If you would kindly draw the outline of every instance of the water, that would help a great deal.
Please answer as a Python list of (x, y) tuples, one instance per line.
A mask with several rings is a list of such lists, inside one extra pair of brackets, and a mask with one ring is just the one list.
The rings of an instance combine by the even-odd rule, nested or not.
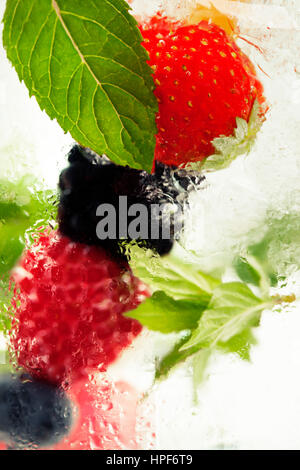
[[(228, 169), (207, 175), (206, 186), (191, 196), (187, 228), (181, 243), (203, 270), (218, 271), (222, 267), (230, 266), (234, 255), (242, 253), (249, 245), (259, 242), (271, 229), (270, 256), (279, 273), (287, 278), (281, 292), (300, 294), (300, 236), (298, 240), (298, 217), (300, 213), (300, 131), (300, 65), (299, 56), (300, 34), (300, 1), (270, 0), (247, 3), (221, 1), (224, 8), (229, 8), (237, 14), (242, 36), (260, 47), (263, 53), (240, 39), (239, 45), (259, 67), (259, 76), (265, 87), (265, 93), (270, 107), (266, 121), (250, 154), (239, 158)], [(251, 350), (251, 362), (246, 363), (233, 356), (214, 355), (209, 365), (207, 381), (199, 388), (199, 404), (194, 406), (191, 373), (188, 365), (182, 366), (167, 380), (152, 390), (138, 413), (143, 427), (152, 413), (156, 416), (152, 425), (156, 435), (154, 443), (151, 431), (142, 445), (165, 449), (275, 449), (300, 448), (300, 344), (299, 340), (300, 320), (300, 305), (298, 301), (279, 312), (265, 312), (257, 332), (258, 344)], [(65, 166), (65, 155), (72, 142), (70, 136), (64, 134), (56, 122), (52, 122), (39, 108), (34, 99), (30, 99), (27, 91), (6, 59), (4, 51), (0, 46), (0, 105), (6, 109), (0, 116), (0, 172), (12, 178), (25, 172), (34, 173), (46, 187), (56, 188), (58, 171)], [(145, 331), (108, 372), (110, 379), (126, 381), (140, 393), (148, 391), (152, 383), (155, 356), (165, 352), (174, 339)], [(168, 12), (179, 16), (189, 11), (194, 1), (181, 2), (178, 10), (175, 1), (155, 2), (135, 0), (133, 6), (139, 15), (150, 14), (162, 3)], [(0, 17), (6, 2), (0, 0)]]
[[(191, 208), (183, 241), (184, 248), (194, 253), (194, 258), (204, 270), (215, 271), (231, 263), (234, 255), (242, 253), (249, 245), (261, 241), (266, 233), (272, 232), (269, 254), (280, 275), (287, 276), (285, 291), (299, 293), (300, 259), (298, 232), (300, 211), (299, 179), (300, 175), (300, 117), (299, 113), (300, 89), (299, 60), (300, 28), (300, 2), (262, 1), (253, 5), (237, 3), (230, 7), (238, 13), (241, 35), (262, 49), (262, 54), (254, 47), (239, 39), (239, 45), (259, 67), (258, 74), (265, 87), (265, 93), (270, 106), (266, 121), (250, 154), (235, 161), (228, 169), (207, 175), (206, 186), (190, 198)], [(161, 448), (185, 449), (230, 448), (236, 449), (299, 448), (300, 436), (299, 424), (300, 412), (299, 406), (300, 386), (299, 301), (279, 313), (265, 312), (257, 333), (258, 345), (251, 349), (251, 363), (244, 363), (236, 357), (215, 356), (211, 361), (208, 372), (209, 377), (199, 390), (199, 405), (194, 408), (190, 374), (186, 366), (181, 367), (152, 394), (156, 406), (157, 446)], [(182, 10), (195, 2), (180, 2)], [(165, 2), (169, 11), (175, 2)]]

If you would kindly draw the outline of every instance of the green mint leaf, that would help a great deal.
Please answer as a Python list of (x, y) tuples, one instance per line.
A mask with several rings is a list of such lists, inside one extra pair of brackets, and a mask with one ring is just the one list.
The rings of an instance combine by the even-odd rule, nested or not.
[(261, 115), (261, 110), (257, 99), (254, 103), (250, 117), (248, 122), (238, 117), (236, 121), (237, 126), (234, 132), (234, 136), (226, 137), (221, 137), (214, 139), (213, 144), (217, 153), (211, 156), (210, 156), (200, 164), (201, 169), (209, 171), (223, 169), (229, 166), (238, 156), (249, 153), (255, 141), (257, 135), (262, 125), (264, 119)]
[(185, 300), (175, 300), (161, 291), (156, 291), (151, 297), (141, 304), (140, 304), (138, 308), (130, 312), (126, 315), (139, 321), (144, 326), (151, 330), (158, 331), (164, 333), (169, 333), (193, 329), (196, 327), (202, 312), (206, 309), (208, 302), (206, 298), (199, 297), (197, 301)]
[(190, 339), (192, 333), (188, 333), (183, 336), (180, 341), (176, 343), (170, 352), (157, 363), (156, 368), (156, 374), (155, 376), (156, 380), (164, 379), (176, 366), (184, 362), (186, 359), (197, 351), (197, 349), (194, 350), (190, 349), (186, 351), (180, 351), (181, 347)]
[(297, 210), (288, 213), (279, 211), (277, 213), (271, 211), (266, 217), (260, 230), (262, 233), (262, 239), (257, 243), (248, 247), (248, 251), (251, 256), (255, 257), (268, 275), (271, 285), (276, 287), (278, 280), (290, 272), (291, 266), (300, 268), (300, 221), (299, 214)]
[[(156, 369), (156, 379), (164, 378), (176, 366), (193, 356), (194, 383), (195, 389), (204, 378), (207, 364), (210, 356), (214, 351), (219, 350), (228, 353), (235, 353), (245, 360), (249, 360), (251, 345), (256, 343), (252, 330), (259, 325), (262, 312), (268, 308), (272, 308), (276, 303), (285, 301), (285, 299), (270, 299), (269, 294), (270, 284), (268, 274), (255, 257), (250, 254), (245, 258), (239, 258), (234, 265), (245, 283), (239, 282), (221, 283), (221, 281), (201, 272), (192, 265), (183, 262), (172, 255), (161, 257), (154, 255), (153, 252), (132, 244), (128, 251), (133, 272), (152, 288), (154, 295), (136, 310), (126, 315), (136, 319), (151, 330), (159, 331), (163, 333), (181, 332), (185, 335), (173, 348), (169, 353), (158, 362)], [(262, 298), (256, 296), (246, 283), (253, 284), (260, 289)], [(292, 297), (287, 301), (294, 301)]]
[(202, 303), (209, 303), (213, 290), (220, 284), (220, 280), (214, 278), (198, 270), (193, 266), (182, 261), (170, 255), (163, 257), (157, 256), (150, 250), (143, 249), (133, 243), (129, 248), (130, 265), (135, 275), (149, 285), (153, 291), (163, 291), (170, 297), (177, 300), (181, 299), (199, 302), (200, 298)]
[(212, 349), (222, 347), (234, 337), (253, 327), (257, 326), (262, 312), (265, 308), (271, 308), (274, 306), (272, 299), (262, 300), (255, 296), (247, 285), (236, 282), (231, 283), (226, 283), (216, 288), (208, 308), (202, 315), (197, 328), (193, 333), (189, 341), (183, 346), (181, 350), (198, 347), (198, 350), (208, 348)]
[(170, 352), (158, 362), (156, 366), (155, 380), (162, 380), (168, 376), (170, 372), (174, 370), (178, 366), (184, 362), (190, 357), (193, 356), (193, 377), (195, 397), (196, 399), (196, 390), (200, 384), (204, 379), (206, 366), (208, 362), (209, 358), (211, 354), (211, 350), (205, 349), (199, 351), (197, 347), (184, 350), (181, 349), (183, 345), (187, 343), (191, 337), (191, 333), (187, 333), (179, 342), (177, 342)]
[(258, 287), (260, 285), (261, 277), (259, 273), (249, 262), (246, 258), (242, 257), (237, 257), (234, 261), (234, 267), (240, 279), (245, 283), (254, 285)]
[(194, 401), (197, 406), (198, 402), (198, 396), (197, 392), (198, 388), (204, 380), (205, 378), (205, 374), (208, 362), (211, 355), (211, 353), (210, 349), (203, 349), (196, 353), (193, 358), (193, 379), (194, 397)]
[[(247, 329), (239, 334), (233, 337), (228, 341), (226, 343), (220, 344), (220, 348), (226, 353), (236, 353), (241, 359), (246, 361), (250, 361), (250, 352), (251, 346), (257, 344), (257, 340), (253, 334), (253, 329)], [(259, 326), (259, 322), (255, 326)]]
[(271, 285), (270, 270), (266, 262), (262, 262), (256, 257), (248, 254), (246, 258), (242, 257), (237, 257), (234, 263), (234, 267), (241, 280), (246, 283), (254, 285), (260, 288), (260, 290), (263, 296), (267, 296)]
[(150, 171), (154, 155), (156, 126), (155, 119), (157, 104), (153, 91), (154, 86), (150, 68), (147, 63), (148, 55), (141, 44), (142, 38), (135, 19), (129, 14), (129, 5), (123, 0), (7, 0), (4, 22), (3, 43), (9, 59), (17, 71), (20, 80), (25, 82), (30, 94), (35, 96), (42, 110), (45, 110), (51, 119), (56, 119), (65, 132), (68, 132), (82, 145), (90, 148), (99, 154), (104, 153), (116, 163)]
[[(185, 335), (161, 361), (157, 364), (156, 371), (156, 379), (163, 379), (176, 367), (182, 363), (188, 358), (193, 356), (193, 377), (195, 396), (195, 401), (197, 394), (196, 390), (204, 379), (206, 367), (210, 356), (214, 349), (211, 345), (207, 344), (207, 347), (203, 347), (196, 342), (192, 347), (190, 344), (191, 339), (197, 330), (197, 329)], [(228, 341), (219, 343), (217, 348), (226, 353), (236, 353), (244, 360), (249, 360), (250, 356), (250, 346), (257, 343), (253, 334), (251, 328), (247, 328), (230, 338)], [(258, 326), (258, 322), (253, 321), (252, 326)], [(216, 324), (215, 328), (218, 329), (219, 324)], [(205, 328), (202, 324), (200, 328)], [(205, 315), (208, 314), (206, 310)]]
[[(161, 257), (155, 256), (151, 250), (145, 250), (134, 244), (129, 248), (133, 272), (152, 287), (155, 294), (134, 312), (128, 314), (149, 328), (164, 333), (181, 332), (185, 335), (175, 344), (171, 351), (156, 364), (156, 381), (165, 378), (174, 368), (188, 359), (192, 358), (195, 401), (197, 398), (197, 387), (205, 379), (207, 365), (211, 354), (215, 351), (238, 354), (243, 360), (250, 360), (250, 347), (257, 342), (252, 330), (259, 326), (261, 315), (265, 309), (272, 308), (278, 303), (292, 302), (296, 299), (294, 295), (270, 298), (270, 283), (269, 268), (266, 258), (265, 247), (256, 244), (248, 250), (246, 256), (237, 258), (234, 265), (243, 282), (224, 283), (201, 272), (192, 265), (183, 262), (172, 255)], [(254, 294), (247, 284), (252, 284), (260, 290), (260, 297)]]
[(260, 299), (254, 295), (247, 285), (236, 282), (223, 284), (216, 288), (208, 308), (202, 315), (197, 327), (192, 333), (190, 338), (179, 349), (178, 354), (194, 355), (193, 363), (194, 373), (194, 377), (195, 399), (197, 400), (197, 394), (196, 390), (200, 383), (204, 380), (206, 367), (209, 358), (212, 352), (218, 349), (228, 353), (237, 353), (243, 360), (249, 360), (249, 356), (250, 346), (256, 342), (252, 332), (253, 327), (258, 327), (262, 311), (267, 308), (272, 308), (274, 305), (274, 301), (270, 299), (264, 300)]

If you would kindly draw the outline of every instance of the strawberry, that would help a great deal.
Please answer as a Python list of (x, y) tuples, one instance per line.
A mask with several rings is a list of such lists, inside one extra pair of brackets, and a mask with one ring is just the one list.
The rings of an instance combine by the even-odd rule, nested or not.
[(25, 253), (19, 265), (13, 273), (12, 280), (15, 284), (15, 292), (13, 302), (14, 317), (11, 332), (11, 349), (15, 353), (18, 364), (35, 377), (55, 383), (59, 383), (81, 377), (88, 373), (89, 369), (97, 368), (103, 370), (118, 357), (122, 350), (128, 346), (141, 330), (141, 325), (136, 321), (123, 317), (123, 313), (136, 308), (149, 294), (147, 289), (131, 272), (125, 262), (122, 266), (112, 259), (102, 248), (71, 242), (69, 238), (49, 230), (44, 232)]
[(197, 24), (187, 26), (158, 15), (139, 27), (144, 39), (143, 45), (149, 53), (150, 58), (149, 63), (153, 69), (156, 88), (155, 92), (159, 105), (157, 120), (158, 131), (155, 158), (164, 163), (177, 166), (192, 162), (201, 161), (216, 152), (212, 143), (215, 138), (222, 136), (230, 136), (235, 132), (237, 116), (248, 122), (255, 99), (263, 103), (263, 88), (258, 80), (252, 63), (221, 27), (204, 20)]

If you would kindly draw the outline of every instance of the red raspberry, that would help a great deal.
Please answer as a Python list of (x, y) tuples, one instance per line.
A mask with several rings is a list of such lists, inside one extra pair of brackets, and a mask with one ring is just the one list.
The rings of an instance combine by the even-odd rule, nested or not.
[(19, 265), (11, 276), (15, 284), (15, 293), (13, 301), (14, 316), (11, 332), (11, 348), (15, 353), (18, 364), (35, 377), (56, 383), (84, 376), (88, 370), (95, 368), (103, 371), (125, 349), (140, 332), (142, 327), (137, 321), (124, 317), (122, 313), (135, 309), (149, 294), (148, 289), (132, 274), (127, 265), (121, 266), (115, 261), (101, 248), (71, 242), (68, 238), (54, 231), (45, 231), (35, 242), (31, 248), (26, 251)]
[(156, 159), (170, 165), (179, 165), (202, 160), (215, 152), (212, 142), (215, 138), (222, 136), (231, 136), (236, 128), (236, 117), (248, 120), (256, 97), (260, 102), (264, 102), (262, 85), (257, 78), (254, 66), (248, 58), (222, 28), (207, 21), (202, 21), (198, 24), (186, 26), (158, 15), (139, 27), (144, 39), (143, 44), (150, 56), (149, 63), (153, 69), (156, 88), (155, 92), (159, 105), (157, 120), (158, 129), (156, 151)]

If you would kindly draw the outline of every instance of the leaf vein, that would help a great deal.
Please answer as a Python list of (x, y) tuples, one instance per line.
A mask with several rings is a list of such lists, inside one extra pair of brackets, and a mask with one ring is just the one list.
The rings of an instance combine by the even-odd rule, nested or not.
[(137, 97), (127, 90), (126, 90), (115, 84), (106, 82), (104, 82), (102, 83), (103, 87), (105, 86), (109, 86), (113, 88), (119, 89), (122, 93), (129, 95), (131, 97), (136, 101), (144, 106), (144, 103)]
[(91, 18), (86, 17), (82, 15), (76, 14), (76, 13), (63, 10), (60, 11), (61, 15), (66, 15), (73, 16), (84, 21), (90, 22), (96, 25), (102, 29), (106, 31), (107, 34), (112, 36), (120, 42), (127, 48), (128, 48), (133, 51), (136, 56), (137, 57), (138, 57), (132, 46), (129, 45), (125, 42), (119, 37), (110, 31), (103, 25), (97, 21)]
[[(66, 116), (68, 116), (73, 123), (75, 123), (69, 115), (68, 112), (69, 96), (71, 83), (73, 79), (80, 67), (82, 67), (82, 63), (79, 63), (72, 73), (66, 89)], [(80, 104), (81, 90), (79, 90), (78, 97), (78, 109), (77, 118), (76, 122), (78, 122), (78, 118), (79, 114)]]
[(115, 59), (99, 55), (91, 54), (90, 54), (83, 56), (86, 58), (97, 58), (109, 61), (114, 63), (123, 68), (129, 72), (144, 80), (143, 76), (134, 71), (123, 64)]
[(52, 81), (51, 68), (53, 56), (53, 52), (54, 44), (57, 28), (58, 19), (56, 18), (53, 30), (52, 40), (50, 48), (49, 59), (48, 66), (49, 82), (49, 86), (48, 97), (50, 100), (50, 97), (52, 89)]
[(26, 25), (29, 20), (30, 17), (34, 7), (35, 3), (35, 1), (33, 1), (28, 13), (23, 23), (22, 24), (22, 28), (21, 26), (20, 32), (15, 45), (16, 49), (20, 62), (21, 63), (22, 63), (19, 56), (18, 49), (19, 44), (23, 33)]
[(12, 30), (13, 30), (12, 26), (15, 19), (16, 13), (21, 1), (22, 0), (17, 0), (17, 1), (12, 17), (10, 25), (9, 34), (9, 40), (11, 44), (12, 34)]
[(123, 123), (118, 114), (117, 110), (114, 105), (111, 101), (109, 96), (105, 90), (103, 89), (102, 85), (95, 74), (86, 61), (84, 56), (81, 51), (79, 47), (75, 42), (69, 30), (62, 17), (62, 15), (56, 0), (52, 0), (52, 4), (55, 11), (61, 23), (75, 50), (78, 54), (82, 62), (87, 68), (92, 77), (95, 81), (98, 87), (103, 90), (103, 91), (107, 97), (108, 100), (113, 108), (122, 128), (120, 131), (120, 134), (124, 128), (124, 127)]
[(92, 108), (93, 116), (95, 120), (96, 125), (100, 133), (103, 137), (105, 141), (107, 148), (109, 148), (109, 146), (106, 139), (104, 134), (100, 128), (97, 117), (96, 118), (95, 109), (95, 99), (98, 88), (97, 84), (94, 92), (92, 100)]

